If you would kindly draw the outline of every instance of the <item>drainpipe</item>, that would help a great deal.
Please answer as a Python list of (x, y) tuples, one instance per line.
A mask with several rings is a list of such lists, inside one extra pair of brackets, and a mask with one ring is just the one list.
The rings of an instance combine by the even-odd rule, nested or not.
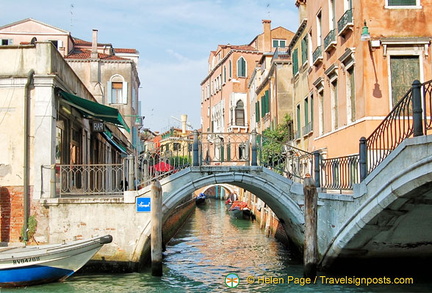
[(23, 241), (25, 244), (28, 240), (28, 230), (29, 208), (29, 194), (30, 186), (29, 179), (30, 145), (30, 105), (31, 107), (30, 98), (30, 86), (33, 82), (34, 72), (32, 68), (28, 73), (27, 77), (27, 81), (25, 85), (24, 110), (24, 158), (24, 192), (23, 196), (24, 214), (24, 220), (23, 231), (24, 229)]

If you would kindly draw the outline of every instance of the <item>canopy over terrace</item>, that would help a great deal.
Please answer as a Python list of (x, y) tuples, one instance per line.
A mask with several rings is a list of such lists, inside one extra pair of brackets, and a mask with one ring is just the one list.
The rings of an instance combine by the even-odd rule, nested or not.
[(73, 107), (77, 109), (85, 116), (86, 116), (102, 120), (107, 122), (112, 123), (123, 128), (128, 132), (130, 132), (130, 129), (117, 109), (82, 98), (66, 92), (60, 90), (60, 93), (63, 97), (65, 102)]

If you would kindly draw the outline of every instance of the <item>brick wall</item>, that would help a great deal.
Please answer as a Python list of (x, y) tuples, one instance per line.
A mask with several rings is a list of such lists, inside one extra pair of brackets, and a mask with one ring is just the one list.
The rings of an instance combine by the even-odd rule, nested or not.
[(23, 224), (24, 215), (23, 206), (23, 196), (24, 192), (22, 186), (16, 186), (12, 187), (6, 186), (2, 186), (0, 189), (0, 229), (1, 227), (0, 236), (0, 242), (19, 242), (21, 235), (21, 231)]

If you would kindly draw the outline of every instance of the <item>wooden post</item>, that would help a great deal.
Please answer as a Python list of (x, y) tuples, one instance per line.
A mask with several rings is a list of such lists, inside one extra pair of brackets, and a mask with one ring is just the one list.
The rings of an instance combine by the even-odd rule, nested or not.
[(304, 194), (305, 214), (305, 224), (304, 247), (304, 277), (313, 278), (316, 276), (317, 270), (318, 255), (317, 250), (317, 200), (318, 197), (316, 188), (314, 184), (314, 180), (311, 178), (310, 174), (306, 174), (306, 178), (304, 180), (304, 185), (303, 190)]
[(152, 276), (162, 276), (162, 212), (162, 189), (160, 184), (158, 180), (152, 181), (151, 190), (151, 223), (152, 227), (151, 232), (151, 258)]

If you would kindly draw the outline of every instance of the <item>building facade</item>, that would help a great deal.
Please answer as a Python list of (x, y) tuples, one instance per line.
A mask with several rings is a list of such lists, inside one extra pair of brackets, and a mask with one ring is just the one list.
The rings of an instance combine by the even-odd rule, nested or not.
[(299, 37), (290, 45), (293, 62), (298, 59), (298, 68), (294, 74), (295, 110), (296, 116), (294, 125), (296, 129), (296, 139), (293, 144), (309, 151), (318, 150), (329, 157), (344, 156), (359, 153), (359, 138), (369, 136), (378, 125), (410, 88), (413, 81), (417, 79), (423, 82), (431, 79), (430, 44), (432, 26), (426, 17), (431, 9), (431, 2), (418, 0), (402, 1), (386, 0), (379, 3), (355, 0), (343, 1), (332, 0), (328, 1), (296, 1), (300, 16)]
[[(3, 150), (0, 155), (1, 209), (0, 213), (1, 225), (1, 242), (17, 242), (21, 240), (28, 241), (28, 234), (22, 232), (31, 218), (43, 211), (43, 201), (53, 197), (59, 197), (63, 194), (96, 194), (101, 191), (116, 194), (122, 193), (121, 185), (124, 174), (125, 158), (137, 150), (132, 142), (131, 129), (136, 127), (131, 120), (127, 120), (129, 113), (136, 114), (135, 108), (128, 113), (126, 109), (109, 104), (105, 105), (96, 99), (94, 85), (86, 82), (91, 79), (91, 64), (98, 63), (82, 59), (81, 62), (88, 63), (87, 71), (75, 70), (69, 61), (77, 59), (67, 57), (73, 55), (76, 42), (67, 32), (31, 19), (21, 21), (0, 27), (0, 59), (2, 63), (0, 70), (0, 146)], [(112, 55), (99, 53), (98, 59), (116, 60), (112, 63), (107, 62), (103, 65), (110, 68), (110, 76), (115, 76), (113, 67), (129, 79), (124, 84), (139, 85), (134, 62)], [(126, 104), (132, 106), (133, 99), (128, 95)], [(89, 166), (99, 171), (91, 173)], [(99, 68), (99, 74), (103, 75), (103, 69)]]
[(263, 33), (257, 36), (247, 45), (219, 45), (216, 50), (210, 52), (209, 61), (209, 70), (207, 75), (201, 84), (201, 123), (203, 132), (234, 132), (243, 133), (251, 131), (251, 118), (255, 111), (255, 106), (251, 102), (249, 85), (251, 79), (254, 75), (257, 66), (260, 62), (264, 54), (273, 54), (276, 48), (285, 47), (289, 42), (293, 33), (282, 27), (271, 29), (271, 20), (263, 20)]

